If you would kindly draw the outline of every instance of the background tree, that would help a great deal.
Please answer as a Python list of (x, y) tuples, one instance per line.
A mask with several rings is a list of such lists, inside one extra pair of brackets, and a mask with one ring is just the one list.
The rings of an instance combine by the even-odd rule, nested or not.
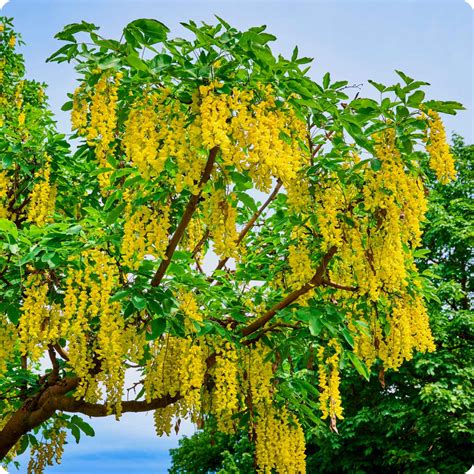
[[(455, 136), (452, 150), (456, 159), (457, 179), (447, 186), (433, 185), (430, 190), (428, 215), (430, 220), (425, 229), (423, 245), (428, 251), (418, 265), (426, 271), (433, 272), (437, 297), (430, 299), (428, 308), (437, 350), (429, 354), (418, 354), (397, 371), (380, 372), (376, 370), (372, 371), (370, 381), (366, 382), (353, 370), (346, 370), (341, 386), (345, 416), (336, 434), (320, 421), (311, 429), (307, 448), (309, 472), (414, 472), (465, 473), (473, 464), (472, 394), (473, 366), (473, 314), (470, 305), (473, 293), (473, 207), (472, 203), (474, 146), (465, 146), (460, 137)], [(224, 437), (215, 432), (210, 424), (205, 431), (181, 440), (179, 448), (171, 450), (173, 463), (170, 473), (209, 472), (227, 472), (226, 460), (229, 456), (236, 461), (252, 454), (251, 446), (243, 444), (245, 456), (239, 448), (246, 437), (244, 430), (234, 437)]]
[[(14, 54), (10, 20), (3, 21), (2, 44), (7, 60), (3, 66), (8, 85), (2, 100), (2, 145), (7, 155), (19, 150), (20, 155), (2, 165), (2, 233), (0, 237), (2, 373), (0, 457), (5, 459), (32, 445), (30, 471), (39, 472), (61, 454), (68, 429), (77, 437), (94, 432), (76, 413), (99, 416), (154, 410), (157, 434), (168, 432), (186, 416), (199, 426), (213, 421), (220, 432), (230, 434), (245, 425), (255, 448), (255, 466), (259, 471), (300, 472), (305, 470), (304, 426), (315, 419), (318, 406), (334, 431), (343, 411), (339, 392), (340, 369), (350, 364), (366, 378), (373, 363), (396, 369), (415, 352), (435, 349), (423, 298), (433, 292), (428, 275), (418, 272), (415, 264), (426, 207), (424, 180), (429, 166), (442, 184), (450, 181), (456, 173), (438, 112), (455, 113), (460, 104), (425, 100), (424, 83), (397, 72), (403, 82), (389, 87), (371, 82), (381, 92), (381, 101), (346, 96), (347, 82), (332, 82), (328, 73), (319, 85), (306, 76), (308, 59), (299, 57), (296, 47), (291, 59), (275, 58), (267, 44), (275, 39), (260, 26), (241, 33), (219, 18), (216, 25), (183, 24), (194, 34), (193, 40), (168, 39), (168, 27), (155, 20), (141, 19), (126, 25), (121, 41), (101, 37), (96, 26), (85, 22), (66, 26), (56, 37), (66, 42), (49, 60), (75, 62), (81, 82), (64, 109), (69, 109), (78, 147), (69, 159), (50, 126), (39, 126), (37, 150), (28, 150), (28, 136), (11, 132), (29, 123), (13, 100), (21, 79), (11, 65), (22, 60)], [(130, 368), (137, 377), (135, 400), (125, 397), (125, 374)], [(216, 267), (203, 269), (210, 254), (217, 257)], [(431, 156), (427, 164), (419, 145), (425, 146)], [(255, 192), (263, 193), (262, 203), (255, 202)]]

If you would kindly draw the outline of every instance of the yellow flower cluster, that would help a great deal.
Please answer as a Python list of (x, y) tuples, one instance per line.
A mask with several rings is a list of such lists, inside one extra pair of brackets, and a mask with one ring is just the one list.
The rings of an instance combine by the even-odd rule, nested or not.
[(330, 179), (329, 184), (326, 188), (321, 187), (320, 192), (320, 206), (317, 213), (317, 219), (322, 239), (321, 247), (324, 252), (333, 246), (340, 248), (343, 243), (343, 234), (340, 221), (338, 215), (345, 206), (345, 202), (343, 190), (338, 184), (336, 180)]
[(429, 323), (429, 318), (421, 296), (417, 296), (413, 299), (407, 295), (402, 295), (396, 298), (386, 319), (390, 326), (390, 332), (384, 336), (379, 323), (373, 314), (371, 320), (371, 334), (361, 334), (356, 340), (355, 352), (370, 366), (377, 356), (383, 361), (385, 367), (397, 370), (405, 360), (411, 360), (413, 356), (413, 351), (430, 352), (435, 351), (435, 346)]
[[(197, 247), (201, 242), (205, 234), (204, 226), (205, 224), (203, 220), (198, 217), (200, 216), (194, 216), (189, 223), (186, 229), (184, 236), (182, 240), (181, 245), (185, 250), (190, 252), (194, 252)], [(196, 252), (196, 257), (200, 260), (202, 256), (203, 252), (203, 244), (201, 247), (197, 253)]]
[[(57, 329), (51, 325), (52, 319), (55, 324), (55, 311), (50, 310), (50, 306), (48, 300), (49, 285), (42, 275), (38, 273), (30, 273), (25, 282), (24, 298), (21, 307), (21, 314), (18, 331), (19, 331), (20, 348), (22, 355), (28, 355), (32, 362), (36, 362), (41, 358), (48, 343), (53, 342), (57, 337)], [(50, 326), (53, 330), (50, 338)]]
[[(307, 231), (302, 225), (298, 227), (294, 227), (291, 234), (291, 239), (295, 242), (288, 246), (288, 257), (289, 271), (286, 277), (286, 282), (287, 288), (291, 291), (298, 289), (309, 281), (314, 275), (315, 271), (312, 266), (310, 240)], [(299, 297), (297, 301), (301, 306), (307, 306), (309, 301), (314, 295), (314, 290), (310, 291)], [(277, 282), (277, 285), (283, 285), (283, 282)]]
[(225, 190), (219, 189), (212, 192), (208, 195), (204, 203), (205, 213), (205, 221), (214, 245), (214, 250), (217, 255), (221, 257), (238, 257), (238, 252), (237, 244), (238, 234), (236, 228), (237, 209), (229, 202), (229, 198), (226, 195)]
[[(338, 211), (346, 215), (348, 210), (360, 205), (357, 201), (358, 191), (354, 185), (347, 185), (344, 190), (332, 195), (334, 200), (328, 204), (332, 209), (332, 214), (326, 209), (322, 216), (318, 216), (321, 235), (326, 236), (325, 249), (329, 245), (339, 245), (338, 250), (339, 259), (332, 268), (331, 275), (336, 281), (342, 284), (357, 286), (360, 294), (367, 294), (371, 300), (377, 301), (382, 291), (389, 293), (402, 291), (407, 284), (408, 269), (411, 265), (411, 249), (416, 248), (421, 243), (421, 227), (427, 208), (426, 198), (421, 180), (408, 171), (396, 146), (394, 129), (388, 129), (376, 137), (376, 155), (381, 164), (381, 169), (377, 171), (361, 168), (360, 172), (365, 182), (362, 190), (363, 196), (363, 206), (367, 214), (352, 215), (352, 219), (337, 219)], [(326, 215), (331, 215), (329, 221)]]
[(87, 257), (92, 264), (94, 273), (86, 274), (86, 280), (90, 289), (90, 299), (91, 303), (89, 307), (90, 317), (99, 316), (100, 325), (96, 339), (96, 353), (100, 362), (102, 375), (107, 395), (107, 409), (110, 414), (115, 407), (115, 415), (118, 420), (121, 414), (121, 401), (123, 389), (125, 372), (123, 361), (128, 349), (124, 344), (124, 322), (119, 302), (110, 302), (109, 300), (114, 291), (114, 287), (117, 280), (116, 268), (113, 261), (101, 251), (91, 251)]
[(273, 384), (272, 386), (273, 371), (272, 362), (270, 358), (271, 350), (259, 341), (254, 346), (249, 348), (248, 353), (247, 371), (246, 376), (248, 387), (251, 397), (253, 406), (258, 408), (271, 405), (273, 398)]
[(16, 332), (14, 325), (10, 323), (6, 316), (0, 314), (0, 377), (6, 372), (7, 368), (7, 363), (12, 359), (14, 355), (14, 351), (12, 349), (15, 345), (17, 337)]
[(456, 178), (456, 173), (454, 159), (450, 151), (447, 141), (444, 126), (438, 113), (429, 109), (427, 116), (429, 127), (428, 141), (426, 148), (430, 156), (430, 161), (429, 163), (432, 170), (435, 171), (437, 178), (440, 183), (445, 184)]
[(335, 423), (336, 418), (343, 419), (342, 412), (343, 412), (339, 388), (340, 383), (339, 368), (339, 362), (341, 349), (338, 343), (335, 339), (331, 339), (326, 348), (333, 351), (333, 355), (325, 356), (326, 347), (320, 346), (318, 350), (318, 359), (319, 363), (318, 368), (320, 392), (319, 402), (322, 413), (321, 419), (325, 419), (329, 417)]
[(232, 116), (232, 112), (228, 106), (227, 94), (216, 94), (212, 92), (223, 85), (215, 82), (208, 86), (200, 86), (199, 91), (201, 99), (200, 108), (202, 140), (203, 145), (208, 149), (218, 146), (223, 150), (230, 150), (229, 128), (228, 123)]
[[(123, 77), (123, 73), (118, 73), (113, 76), (109, 72), (104, 72), (99, 79), (91, 93), (85, 94), (83, 88), (79, 87), (74, 96), (72, 114), (72, 127), (77, 130), (80, 135), (84, 135), (90, 145), (95, 147), (95, 152), (100, 168), (108, 167), (107, 158), (111, 150), (111, 146), (116, 139), (118, 90), (121, 78)], [(103, 173), (99, 175), (99, 182), (102, 188), (106, 187), (109, 183), (109, 173)]]
[(212, 410), (216, 417), (218, 430), (224, 433), (234, 433), (234, 428), (232, 415), (237, 412), (239, 405), (239, 382), (238, 378), (239, 372), (239, 356), (234, 346), (229, 342), (222, 340), (219, 346), (216, 347), (216, 362), (213, 368), (213, 373), (215, 385), (212, 395)]
[[(140, 172), (146, 178), (156, 177), (162, 172), (168, 159), (174, 160), (177, 166), (177, 173), (174, 180), (177, 193), (181, 192), (185, 188), (194, 193), (198, 192), (198, 183), (207, 158), (207, 153), (202, 148), (202, 141), (199, 115), (189, 124), (189, 109), (175, 101), (166, 101), (171, 91), (167, 88), (161, 88), (157, 91), (146, 91), (144, 97), (136, 101), (125, 124), (125, 130), (122, 142), (129, 160)], [(191, 108), (197, 108), (196, 103), (192, 103)]]
[[(66, 281), (67, 285), (65, 294), (63, 314), (64, 326), (68, 328), (68, 349), (69, 359), (68, 363), (81, 380), (79, 386), (74, 393), (77, 398), (85, 395), (93, 401), (96, 397), (95, 382), (90, 374), (96, 362), (91, 359), (92, 349), (97, 353), (100, 366), (100, 373), (99, 377), (105, 386), (107, 397), (107, 405), (110, 412), (114, 411), (119, 418), (121, 411), (120, 403), (123, 390), (124, 374), (123, 360), (130, 351), (130, 346), (134, 341), (129, 332), (125, 331), (119, 303), (110, 301), (118, 278), (116, 266), (114, 260), (101, 250), (91, 249), (82, 254), (83, 269), (71, 270)], [(92, 340), (91, 321), (97, 317), (100, 323), (96, 340)], [(90, 390), (91, 383), (95, 390)]]
[(152, 358), (147, 362), (144, 381), (145, 395), (148, 401), (168, 395), (173, 397), (178, 395), (183, 397), (176, 402), (164, 408), (157, 409), (154, 414), (155, 428), (158, 435), (170, 434), (173, 419), (190, 415), (192, 420), (196, 420), (201, 410), (201, 388), (203, 384), (206, 370), (206, 354), (203, 347), (189, 337), (183, 339), (172, 336), (166, 336), (160, 340), (154, 341), (150, 347)]
[(207, 367), (206, 364), (206, 355), (202, 346), (195, 343), (189, 338), (187, 338), (187, 349), (184, 353), (181, 360), (180, 375), (181, 373), (181, 384), (180, 391), (184, 396), (184, 404), (192, 410), (199, 410), (200, 406), (201, 398), (200, 390), (202, 385)]
[[(206, 356), (204, 348), (190, 338), (180, 338), (172, 336), (167, 336), (161, 339), (153, 341), (150, 347), (152, 357), (147, 362), (144, 381), (145, 395), (148, 401), (168, 395), (173, 397), (179, 394), (184, 398), (178, 403), (174, 403), (173, 415), (182, 409), (185, 413), (200, 409), (200, 390), (203, 383), (206, 366)], [(169, 415), (168, 411), (161, 410), (157, 412)]]
[(9, 39), (8, 44), (8, 45), (12, 50), (15, 47), (16, 43), (16, 38), (14, 34), (12, 34)]
[(84, 89), (84, 85), (80, 85), (75, 91), (73, 97), (73, 107), (71, 113), (71, 126), (72, 130), (77, 130), (79, 135), (87, 135), (88, 115), (88, 105), (87, 101), (85, 97)]
[(176, 405), (169, 405), (163, 408), (159, 408), (154, 411), (154, 421), (155, 431), (158, 436), (162, 436), (166, 434), (168, 436), (171, 434), (173, 419), (176, 413)]
[(224, 164), (234, 164), (239, 171), (248, 170), (258, 190), (268, 191), (272, 183), (272, 177), (279, 178), (286, 184), (296, 180), (298, 172), (304, 164), (308, 164), (308, 157), (301, 147), (299, 142), (306, 139), (306, 124), (296, 116), (292, 109), (277, 106), (274, 92), (271, 86), (260, 86), (259, 91), (250, 91), (233, 89), (231, 94), (218, 93), (216, 89), (220, 89), (220, 84), (214, 83), (208, 86), (200, 86), (201, 101), (200, 114), (203, 142), (206, 147), (220, 146)]
[(27, 471), (28, 474), (43, 474), (46, 466), (51, 466), (55, 463), (60, 465), (66, 442), (67, 433), (63, 427), (63, 422), (59, 420), (56, 420), (51, 430), (51, 438), (47, 441), (31, 445), (30, 458)]
[(163, 148), (159, 149), (160, 140), (163, 138), (160, 133), (160, 129), (163, 125), (161, 121), (163, 118), (156, 108), (161, 105), (163, 98), (158, 94), (154, 94), (138, 101), (131, 110), (125, 125), (125, 130), (122, 142), (126, 152), (127, 157), (132, 164), (136, 166), (144, 177), (148, 178), (153, 174), (159, 175), (162, 172), (168, 156), (167, 150)]
[(255, 450), (256, 452), (257, 472), (265, 474), (270, 474), (273, 472), (291, 474), (301, 474), (306, 472), (305, 453), (305, 444), (304, 433), (300, 424), (295, 416), (289, 415), (285, 408), (278, 411), (272, 407), (268, 407), (264, 414), (257, 423), (255, 428), (256, 436)]
[(296, 178), (289, 180), (285, 183), (285, 187), (287, 194), (287, 200), (290, 210), (298, 214), (301, 213), (305, 214), (312, 207), (313, 201), (310, 191), (309, 181), (308, 180), (304, 173), (300, 172)]
[(126, 208), (125, 213), (124, 235), (121, 248), (122, 254), (123, 264), (131, 269), (137, 269), (145, 257), (148, 256), (160, 259), (164, 258), (166, 248), (168, 244), (168, 231), (170, 227), (170, 208), (169, 204), (161, 205), (156, 205), (155, 209), (151, 209), (145, 205), (140, 206), (137, 210), (133, 211), (131, 202), (129, 201)]
[(203, 315), (199, 308), (199, 306), (193, 293), (189, 291), (180, 291), (178, 295), (178, 299), (180, 302), (180, 311), (184, 314), (185, 318), (185, 325), (187, 330), (191, 333), (195, 333), (197, 329), (197, 325), (203, 320)]
[(46, 224), (51, 215), (54, 211), (56, 198), (56, 187), (51, 184), (51, 158), (46, 154), (43, 166), (36, 172), (34, 177), (35, 183), (31, 192), (30, 198), (30, 202), (28, 206), (28, 213), (27, 217), (29, 221), (38, 226), (42, 226)]
[[(208, 151), (204, 147), (201, 127), (202, 117), (200, 113), (199, 98), (198, 94), (194, 94), (190, 110), (180, 110), (175, 112), (174, 119), (170, 125), (169, 133), (174, 137), (167, 140), (176, 141), (174, 156), (176, 156), (176, 161), (178, 172), (175, 179), (176, 191), (180, 193), (183, 189), (187, 189), (194, 194), (199, 193), (199, 184), (201, 176), (208, 158)], [(195, 120), (188, 124), (189, 116), (190, 111)]]
[(8, 218), (7, 201), (8, 194), (9, 180), (8, 175), (6, 171), (0, 171), (0, 218)]

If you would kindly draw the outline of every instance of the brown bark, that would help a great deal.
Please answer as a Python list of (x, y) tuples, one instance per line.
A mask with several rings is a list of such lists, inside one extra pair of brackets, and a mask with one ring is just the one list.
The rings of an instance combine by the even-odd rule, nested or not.
[(301, 296), (317, 286), (320, 286), (326, 273), (327, 266), (338, 249), (333, 245), (324, 256), (312, 279), (305, 284), (300, 288), (294, 291), (288, 295), (282, 300), (271, 308), (263, 315), (252, 323), (242, 329), (241, 333), (244, 337), (249, 335), (261, 328), (275, 316), (277, 312), (283, 309), (291, 304)]
[(199, 189), (198, 193), (192, 195), (185, 210), (181, 220), (172, 237), (165, 253), (165, 257), (161, 262), (159, 267), (152, 280), (151, 285), (155, 287), (160, 284), (171, 262), (171, 259), (184, 233), (184, 232), (192, 217), (201, 197), (202, 189), (210, 178), (219, 148), (214, 146), (209, 153), (209, 157), (199, 183), (198, 185)]
[[(282, 186), (282, 182), (278, 180), (278, 182), (274, 189), (267, 199), (258, 210), (254, 213), (252, 217), (242, 230), (239, 235), (236, 244), (240, 244), (247, 234), (264, 211), (270, 204), (274, 200)], [(229, 259), (229, 256), (220, 260), (217, 266), (214, 271), (221, 270)]]
[[(40, 394), (33, 398), (28, 399), (18, 411), (14, 413), (0, 433), (0, 461), (5, 458), (10, 450), (15, 446), (22, 436), (52, 417), (56, 411), (76, 413), (81, 413), (91, 417), (103, 417), (114, 413), (108, 412), (106, 405), (89, 403), (82, 400), (77, 400), (66, 394), (76, 388), (79, 382), (78, 377), (68, 377), (47, 388)], [(122, 412), (142, 412), (165, 407), (175, 402), (180, 398), (179, 393), (173, 397), (168, 395), (148, 402), (144, 400), (140, 401), (122, 401)]]
[(55, 403), (57, 397), (64, 396), (69, 392), (77, 387), (79, 380), (77, 377), (68, 377), (49, 387), (35, 397), (26, 400), (21, 408), (16, 411), (9, 420), (0, 433), (0, 460), (2, 460), (21, 438), (25, 434), (41, 424), (52, 416), (56, 410)]

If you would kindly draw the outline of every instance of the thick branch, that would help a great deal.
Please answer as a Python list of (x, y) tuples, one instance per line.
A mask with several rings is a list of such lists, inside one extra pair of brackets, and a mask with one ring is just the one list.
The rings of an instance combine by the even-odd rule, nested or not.
[(56, 357), (56, 354), (54, 349), (53, 346), (49, 346), (48, 349), (48, 353), (51, 361), (52, 367), (52, 371), (49, 376), (49, 379), (51, 383), (56, 382), (58, 379), (60, 367), (58, 361)]
[[(53, 416), (56, 411), (80, 413), (93, 417), (103, 417), (114, 414), (114, 408), (109, 412), (105, 404), (95, 404), (76, 399), (66, 394), (76, 388), (79, 382), (78, 377), (69, 377), (48, 388), (34, 398), (27, 400), (20, 409), (15, 412), (0, 433), (0, 461), (7, 456), (8, 452), (15, 446), (22, 436), (40, 425)], [(149, 401), (122, 401), (122, 412), (143, 412), (165, 407), (179, 400), (181, 396), (177, 394), (173, 397), (169, 395)]]
[(327, 267), (330, 261), (336, 252), (337, 248), (333, 245), (324, 256), (312, 279), (300, 288), (294, 291), (288, 295), (282, 300), (271, 308), (263, 315), (252, 323), (242, 329), (241, 333), (244, 337), (249, 335), (261, 328), (275, 316), (277, 312), (285, 308), (294, 302), (301, 296), (317, 286), (321, 285), (326, 272)]
[(151, 285), (156, 287), (160, 284), (171, 262), (172, 257), (183, 235), (186, 228), (190, 221), (199, 202), (202, 192), (203, 186), (207, 183), (211, 176), (212, 169), (215, 162), (218, 150), (218, 147), (213, 147), (209, 153), (209, 157), (199, 183), (198, 186), (199, 190), (197, 194), (193, 194), (190, 199), (179, 224), (169, 243), (163, 259), (157, 271), (152, 280)]
[[(241, 231), (236, 242), (237, 245), (240, 244), (250, 230), (254, 225), (257, 220), (265, 210), (275, 198), (282, 187), (282, 183), (280, 179), (272, 192), (267, 199), (257, 211), (253, 215), (246, 225)], [(225, 257), (219, 261), (215, 271), (222, 269), (229, 259), (229, 257)]]
[(69, 359), (69, 357), (67, 353), (59, 344), (55, 344), (54, 347), (54, 348), (56, 351), (60, 356), (62, 358), (66, 361), (70, 360)]
[(359, 289), (357, 287), (349, 286), (342, 285), (331, 281), (327, 279), (323, 279), (322, 282), (323, 285), (331, 287), (337, 289), (355, 292), (356, 291)]
[[(74, 413), (80, 413), (92, 417), (103, 417), (115, 414), (114, 406), (110, 407), (112, 411), (108, 411), (107, 405), (103, 404), (95, 404), (73, 399), (72, 397), (60, 397), (55, 402), (57, 410)], [(179, 400), (182, 397), (178, 394), (173, 397), (169, 395), (167, 395), (161, 398), (152, 400), (148, 402), (144, 400), (140, 401), (122, 401), (122, 412), (134, 412), (134, 413), (150, 411), (165, 407)]]
[(2, 460), (21, 438), (22, 436), (41, 424), (51, 417), (57, 409), (54, 403), (57, 397), (63, 396), (77, 387), (79, 380), (77, 377), (70, 377), (60, 381), (56, 384), (47, 388), (41, 393), (34, 398), (27, 399), (22, 407), (15, 412), (0, 432), (0, 460)]

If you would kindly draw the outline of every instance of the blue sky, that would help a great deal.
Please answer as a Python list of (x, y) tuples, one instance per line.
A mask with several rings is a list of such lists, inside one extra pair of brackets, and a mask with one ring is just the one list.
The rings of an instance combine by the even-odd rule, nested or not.
[[(427, 91), (427, 97), (462, 102), (467, 110), (445, 120), (448, 133), (456, 131), (470, 142), (474, 140), (473, 119), (473, 11), (464, 0), (340, 0), (312, 1), (268, 0), (264, 1), (234, 0), (207, 1), (113, 0), (10, 0), (1, 13), (15, 18), (16, 29), (21, 32), (28, 47), (23, 48), (29, 77), (49, 83), (48, 95), (62, 132), (69, 133), (69, 116), (59, 108), (66, 100), (66, 93), (75, 89), (75, 76), (72, 64), (45, 64), (45, 59), (62, 45), (52, 38), (65, 24), (85, 20), (100, 25), (103, 36), (119, 37), (122, 29), (128, 22), (141, 17), (156, 18), (168, 25), (175, 34), (184, 35), (178, 23), (190, 19), (211, 22), (215, 13), (237, 27), (244, 28), (264, 24), (278, 39), (273, 46), (276, 52), (289, 55), (297, 44), (301, 55), (315, 57), (312, 74), (318, 81), (327, 70), (337, 80), (347, 79), (353, 84), (361, 84), (360, 96), (374, 96), (374, 91), (366, 79), (390, 84), (398, 79), (393, 69), (400, 69), (414, 78), (430, 82), (432, 86)], [(97, 436), (93, 439), (87, 438), (79, 445), (72, 444), (67, 448), (62, 465), (50, 468), (47, 472), (75, 474), (114, 473), (165, 473), (169, 464), (168, 448), (178, 445), (176, 436), (158, 439), (154, 434), (151, 415), (125, 415), (120, 424), (108, 418), (93, 421)], [(185, 424), (185, 432), (190, 433), (192, 428)], [(27, 472), (24, 465), (19, 472)]]

